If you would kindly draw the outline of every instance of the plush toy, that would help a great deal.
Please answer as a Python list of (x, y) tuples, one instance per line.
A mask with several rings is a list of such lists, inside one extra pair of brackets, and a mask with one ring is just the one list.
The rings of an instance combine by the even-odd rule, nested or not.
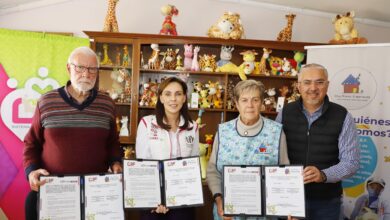
[(171, 5), (166, 5), (161, 8), (162, 15), (163, 14), (165, 17), (165, 19), (162, 25), (162, 29), (160, 30), (160, 34), (167, 35), (177, 35), (176, 26), (176, 24), (172, 22), (172, 16), (177, 16), (179, 12), (177, 8), (175, 6)]
[(241, 52), (240, 55), (243, 55), (243, 59), (244, 61), (238, 68), (238, 72), (241, 79), (241, 80), (245, 80), (247, 79), (246, 75), (248, 75), (254, 72), (255, 70), (255, 57), (258, 53), (252, 50), (246, 50), (248, 51)]
[(200, 58), (199, 62), (200, 68), (202, 71), (211, 72), (215, 72), (216, 68), (217, 68), (216, 61), (215, 62), (216, 55), (212, 54), (213, 55), (205, 54), (203, 56), (199, 56)]
[(292, 31), (293, 21), (296, 16), (295, 14), (287, 14), (285, 16), (287, 20), (287, 26), (281, 30), (279, 34), (278, 33), (277, 41), (281, 41), (290, 42), (292, 37)]
[(200, 47), (199, 46), (195, 46), (194, 50), (193, 51), (193, 57), (191, 67), (191, 71), (199, 71), (200, 69), (198, 59), (197, 59), (199, 51), (200, 51)]
[(244, 30), (242, 24), (241, 25), (240, 15), (236, 13), (229, 12), (225, 12), (217, 22), (217, 23), (213, 25), (209, 28), (207, 35), (210, 37), (228, 39), (240, 39), (244, 34)]
[(264, 103), (266, 111), (274, 111), (276, 108), (276, 101), (275, 97), (276, 93), (275, 88), (270, 88), (265, 91), (268, 96), (268, 97), (264, 99)]
[(106, 32), (119, 32), (118, 24), (115, 11), (116, 11), (116, 6), (119, 1), (120, 0), (109, 0), (108, 3), (108, 7), (107, 14), (105, 20), (103, 31)]
[[(215, 108), (222, 108), (223, 101), (222, 100), (222, 85), (219, 84), (219, 82), (214, 82), (210, 81), (205, 85), (207, 89), (208, 87), (208, 93), (207, 100), (208, 98), (208, 103), (210, 103), (210, 107)], [(215, 106), (215, 103), (217, 103), (217, 106)], [(218, 97), (219, 94), (220, 97)], [(217, 94), (218, 92), (218, 95)]]
[(161, 62), (163, 65), (163, 69), (170, 70), (175, 70), (176, 68), (176, 58), (177, 54), (179, 51), (179, 49), (174, 50), (171, 48), (169, 48), (165, 51), (167, 52), (161, 52), (160, 55), (163, 55), (163, 60)]
[(157, 101), (157, 94), (158, 84), (153, 82), (143, 83), (143, 92), (140, 99), (139, 105), (142, 106), (146, 106), (153, 107), (156, 105)]
[(302, 64), (302, 60), (303, 61), (305, 57), (305, 53), (298, 51), (294, 51), (294, 60), (295, 60), (297, 64), (296, 69), (297, 72), (299, 72)]
[(193, 49), (193, 45), (191, 44), (185, 44), (184, 47), (184, 69), (187, 70), (191, 70), (192, 65)]
[(235, 86), (235, 82), (234, 84), (233, 80), (229, 80), (227, 86), (227, 109), (231, 110), (235, 108), (235, 104), (233, 99), (234, 99), (233, 95), (233, 91)]
[(297, 82), (293, 82), (292, 85), (292, 92), (291, 96), (287, 98), (287, 101), (288, 103), (296, 101), (300, 98), (300, 96), (298, 88), (298, 84)]
[(200, 108), (210, 108), (210, 103), (207, 98), (209, 90), (208, 92), (208, 89), (203, 89), (200, 91), (200, 95), (199, 102)]
[(268, 59), (271, 70), (272, 75), (279, 75), (281, 73), (283, 61), (282, 59), (278, 57), (270, 56), (270, 58)]
[(348, 12), (344, 15), (337, 15), (333, 20), (334, 27), (335, 31), (335, 34), (333, 39), (329, 41), (329, 43), (334, 44), (358, 44), (367, 43), (367, 39), (362, 37), (359, 37), (358, 32), (354, 27), (354, 22), (353, 18), (355, 15), (354, 11), (349, 11), (351, 12)]
[(267, 71), (268, 73), (266, 66), (266, 62), (269, 57), (269, 56), (272, 52), (272, 50), (271, 49), (263, 48), (263, 54), (258, 66), (259, 74), (262, 74), (267, 75)]
[(152, 54), (148, 60), (148, 68), (151, 69), (160, 69), (159, 52), (160, 52), (159, 45), (157, 44), (151, 44), (152, 52)]
[(238, 68), (237, 65), (236, 65), (230, 61), (232, 57), (232, 51), (234, 50), (234, 46), (221, 46), (220, 59), (217, 63), (217, 67), (216, 72), (238, 72)]
[(117, 101), (120, 97), (120, 96), (123, 92), (123, 85), (124, 78), (121, 76), (120, 72), (121, 71), (115, 70), (111, 72), (110, 77), (112, 80), (111, 88), (109, 92), (111, 98), (115, 101)]
[(223, 91), (222, 89), (218, 88), (213, 99), (213, 107), (217, 109), (222, 109), (223, 107), (222, 91)]

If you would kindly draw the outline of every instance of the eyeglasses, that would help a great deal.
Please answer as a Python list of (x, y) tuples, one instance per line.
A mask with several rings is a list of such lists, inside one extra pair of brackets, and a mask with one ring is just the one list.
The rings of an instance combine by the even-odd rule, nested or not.
[(99, 70), (99, 68), (97, 67), (89, 67), (81, 66), (71, 63), (71, 65), (73, 65), (76, 72), (78, 73), (82, 73), (86, 71), (87, 69), (88, 71), (88, 73), (91, 74), (97, 74)]
[(325, 86), (328, 81), (324, 80), (317, 80), (313, 81), (309, 80), (305, 80), (298, 82), (300, 83), (304, 86), (309, 86), (313, 84), (318, 87), (322, 87)]

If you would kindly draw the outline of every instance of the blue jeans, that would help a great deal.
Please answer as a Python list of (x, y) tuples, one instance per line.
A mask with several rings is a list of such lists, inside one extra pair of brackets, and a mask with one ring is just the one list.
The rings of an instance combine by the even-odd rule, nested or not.
[(306, 200), (306, 210), (307, 218), (305, 219), (314, 220), (338, 220), (340, 219), (341, 207), (341, 197), (337, 197), (337, 198), (318, 200), (320, 199), (310, 199)]

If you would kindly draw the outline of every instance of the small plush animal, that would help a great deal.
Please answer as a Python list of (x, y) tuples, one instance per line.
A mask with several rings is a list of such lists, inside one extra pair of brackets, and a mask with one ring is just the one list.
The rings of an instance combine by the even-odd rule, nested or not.
[(160, 68), (159, 53), (160, 52), (159, 45), (157, 44), (151, 44), (152, 51), (152, 55), (150, 57), (148, 61), (148, 68), (151, 69), (158, 69)]
[(259, 68), (259, 74), (263, 74), (266, 75), (267, 71), (268, 73), (266, 66), (266, 62), (269, 57), (269, 56), (272, 52), (272, 50), (271, 49), (263, 48), (263, 54), (261, 59), (259, 63), (258, 70)]
[(338, 44), (352, 44), (367, 43), (367, 39), (359, 37), (357, 29), (354, 26), (354, 21), (353, 19), (355, 15), (354, 11), (349, 11), (351, 12), (348, 12), (344, 15), (337, 15), (333, 20), (334, 28), (335, 32), (334, 37), (329, 43)]
[(255, 68), (255, 60), (256, 56), (258, 53), (252, 50), (246, 50), (248, 51), (241, 52), (240, 55), (243, 55), (243, 60), (244, 62), (239, 66), (238, 71), (241, 80), (245, 80), (247, 79), (246, 75), (248, 75), (254, 72)]
[(242, 24), (241, 25), (240, 15), (236, 13), (229, 12), (225, 12), (217, 22), (217, 23), (211, 26), (208, 31), (208, 36), (210, 37), (228, 39), (240, 39), (244, 34), (244, 30)]
[(191, 71), (199, 71), (200, 69), (198, 59), (197, 59), (199, 51), (200, 51), (200, 47), (199, 46), (195, 46), (195, 47), (193, 51), (193, 58), (192, 60)]
[(221, 46), (220, 59), (217, 63), (217, 67), (216, 72), (238, 72), (238, 68), (237, 65), (236, 65), (230, 61), (232, 58), (232, 53), (234, 49), (234, 46)]
[(162, 62), (164, 62), (164, 69), (169, 70), (175, 70), (176, 68), (176, 58), (177, 54), (179, 51), (179, 49), (174, 50), (171, 48), (169, 48), (166, 50), (167, 51), (159, 54), (164, 56), (164, 58)]
[(295, 14), (287, 14), (285, 16), (287, 20), (287, 26), (281, 30), (279, 34), (278, 33), (277, 41), (283, 41), (290, 42), (292, 37), (292, 33), (293, 21), (296, 16)]
[(268, 59), (271, 70), (272, 75), (279, 75), (282, 69), (281, 70), (283, 62), (283, 60), (282, 59), (278, 57), (270, 56), (270, 58)]
[(191, 70), (192, 63), (193, 51), (193, 45), (191, 44), (185, 44), (184, 47), (184, 69), (187, 70)]
[(217, 56), (213, 55), (204, 54), (203, 56), (199, 56), (200, 58), (199, 62), (200, 68), (202, 71), (211, 72), (215, 72), (215, 71), (217, 67), (215, 59), (216, 57)]
[(165, 19), (162, 25), (162, 29), (160, 30), (160, 34), (167, 35), (172, 35), (176, 36), (177, 35), (176, 24), (172, 22), (172, 18), (173, 16), (177, 16), (179, 12), (177, 8), (175, 6), (171, 5), (164, 5), (161, 9), (162, 14), (165, 16)]

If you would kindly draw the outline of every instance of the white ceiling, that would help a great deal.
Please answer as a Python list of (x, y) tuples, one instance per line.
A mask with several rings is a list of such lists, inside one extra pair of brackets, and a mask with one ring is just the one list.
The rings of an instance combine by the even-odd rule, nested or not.
[[(305, 13), (321, 15), (326, 14), (327, 18), (332, 14), (341, 14), (353, 10), (355, 11), (356, 19), (361, 22), (390, 27), (390, 0), (321, 0), (323, 1), (315, 0), (218, 0), (225, 2), (232, 2), (240, 4), (252, 4), (260, 5), (264, 7), (275, 8), (296, 13)], [(0, 15), (6, 13), (11, 13), (15, 11), (21, 11), (33, 8), (71, 1), (72, 0), (0, 0)]]

